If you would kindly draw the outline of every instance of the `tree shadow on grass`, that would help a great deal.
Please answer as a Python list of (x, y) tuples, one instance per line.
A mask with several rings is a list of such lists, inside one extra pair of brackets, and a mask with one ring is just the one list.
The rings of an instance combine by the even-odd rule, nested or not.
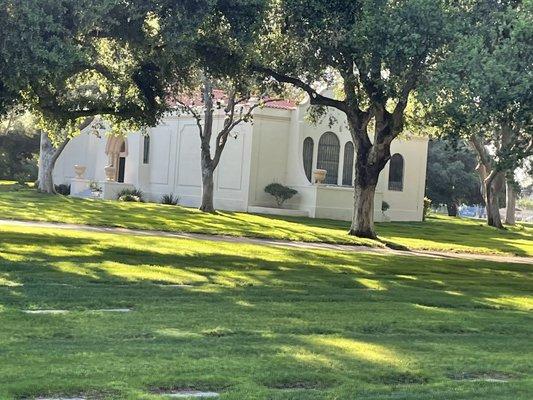
[[(282, 239), (317, 242), (372, 245), (372, 241), (361, 240), (347, 235), (349, 222), (341, 221), (298, 217), (222, 212), (215, 215), (203, 213), (195, 209), (177, 206), (171, 207), (154, 204), (127, 203), (112, 201), (97, 201), (56, 196), (47, 196), (31, 190), (23, 190), (19, 192), (3, 192), (0, 196), (0, 210), (4, 211), (4, 218), (21, 219), (29, 219), (142, 229), (155, 229), (167, 231)], [(441, 248), (447, 251), (455, 248), (460, 250), (461, 246), (484, 249), (488, 252), (498, 249), (506, 253), (527, 256), (529, 252), (516, 243), (531, 240), (532, 235), (526, 231), (498, 231), (484, 225), (483, 221), (431, 219), (425, 222), (411, 222), (377, 223), (377, 230), (382, 242), (391, 248)]]
[[(38, 345), (49, 341), (54, 348), (66, 349), (65, 358), (73, 351), (91, 359), (104, 358), (105, 364), (90, 364), (81, 376), (61, 370), (52, 376), (68, 376), (72, 381), (71, 387), (82, 389), (89, 375), (94, 385), (108, 385), (108, 374), (118, 374), (114, 369), (142, 363), (143, 367), (122, 376), (133, 387), (188, 386), (223, 388), (238, 386), (243, 379), (275, 394), (293, 390), (302, 391), (302, 399), (310, 391), (328, 392), (354, 381), (371, 388), (395, 385), (424, 385), (444, 379), (443, 368), (429, 373), (418, 365), (428, 365), (428, 348), (440, 348), (450, 359), (461, 358), (461, 352), (476, 347), (467, 339), (472, 335), (490, 335), (512, 332), (518, 347), (522, 343), (516, 335), (527, 337), (527, 324), (516, 323), (527, 316), (510, 305), (499, 310), (486, 298), (524, 296), (531, 287), (531, 275), (527, 266), (457, 260), (441, 260), (406, 257), (247, 246), (239, 247), (231, 244), (46, 230), (0, 233), (1, 272), (23, 286), (0, 287), (0, 299), (5, 311), (2, 318), (11, 318), (3, 335), (20, 335), (17, 344), (23, 354), (37, 354), (36, 359), (56, 366), (63, 358), (50, 359)], [(71, 314), (56, 316), (20, 316), (18, 311), (30, 307), (74, 310)], [(133, 312), (120, 315), (85, 313), (95, 308), (131, 307)], [(465, 340), (464, 347), (447, 351), (445, 345)], [(110, 354), (101, 343), (118, 347)], [(178, 369), (181, 364), (189, 365), (187, 370)], [(224, 365), (214, 372), (212, 365)], [(51, 387), (61, 388), (60, 380)], [(79, 362), (89, 362), (72, 355)], [(177, 283), (191, 286), (173, 287)]]
[[(269, 248), (266, 255), (256, 254), (250, 249), (238, 255), (232, 253), (233, 245), (204, 242), (205, 246), (187, 246), (198, 241), (183, 241), (174, 239), (136, 238), (127, 245), (121, 245), (121, 235), (104, 235), (106, 241), (85, 237), (70, 237), (68, 232), (51, 233), (23, 233), (4, 236), (0, 245), (0, 256), (6, 264), (4, 271), (20, 276), (23, 284), (27, 279), (58, 279), (67, 283), (166, 284), (214, 285), (220, 293), (241, 293), (247, 288), (256, 288), (270, 292), (303, 293), (317, 297), (350, 298), (352, 291), (369, 292), (361, 297), (384, 301), (401, 299), (405, 301), (418, 300), (422, 297), (439, 295), (440, 302), (468, 307), (494, 306), (484, 300), (488, 297), (516, 296), (524, 293), (520, 289), (529, 278), (526, 266), (486, 263), (481, 270), (478, 262), (461, 260), (421, 259), (408, 257), (292, 249)], [(515, 287), (516, 291), (503, 291)], [(503, 279), (494, 280), (495, 276)]]

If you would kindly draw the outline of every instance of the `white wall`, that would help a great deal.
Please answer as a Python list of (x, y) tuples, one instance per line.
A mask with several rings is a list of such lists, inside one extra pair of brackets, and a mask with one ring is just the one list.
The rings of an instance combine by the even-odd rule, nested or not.
[[(338, 183), (342, 183), (344, 147), (351, 138), (344, 115), (335, 109), (317, 125), (311, 124), (305, 120), (308, 104), (304, 104), (295, 110), (273, 109), (266, 108), (256, 110), (253, 123), (240, 124), (229, 139), (215, 174), (215, 207), (224, 210), (246, 211), (249, 206), (272, 207), (275, 200), (263, 190), (268, 183), (277, 182), (291, 186), (298, 190), (298, 194), (286, 203), (286, 207), (307, 211), (310, 216), (350, 220), (353, 208), (353, 189), (349, 187), (311, 185), (304, 173), (302, 152), (304, 138), (311, 137), (314, 142), (313, 170), (317, 163), (318, 142), (323, 133), (330, 131), (336, 134), (340, 143)], [(201, 203), (200, 143), (196, 122), (190, 117), (167, 116), (158, 126), (148, 130), (150, 137), (150, 160), (148, 164), (142, 164), (143, 138), (139, 132), (127, 135), (128, 155), (126, 159), (125, 182), (142, 189), (152, 201), (160, 201), (162, 195), (171, 193), (180, 197), (180, 204), (196, 207)], [(382, 172), (378, 182), (375, 207), (375, 220), (381, 220), (381, 200), (387, 201), (391, 207), (386, 214), (393, 220), (421, 220), (422, 215), (427, 155), (427, 138), (412, 138), (408, 140), (395, 140), (392, 145), (392, 153), (398, 152), (404, 157), (405, 169), (403, 192), (388, 191), (389, 165)], [(84, 133), (70, 142), (58, 161), (54, 175), (56, 183), (69, 182), (74, 175), (74, 164), (87, 165), (86, 178), (92, 180), (105, 180), (104, 168), (108, 161), (105, 152), (107, 138)], [(221, 113), (215, 116), (215, 132), (222, 127), (224, 117)]]
[[(128, 153), (125, 168), (125, 183), (129, 183), (142, 190), (149, 200), (158, 202), (164, 194), (173, 194), (179, 196), (181, 204), (197, 207), (201, 200), (200, 147), (197, 125), (193, 119), (186, 117), (168, 116), (157, 126), (147, 130), (150, 137), (150, 152), (148, 164), (143, 164), (144, 139), (141, 133), (131, 133), (126, 136)], [(215, 175), (215, 207), (221, 209), (246, 211), (248, 204), (248, 188), (250, 172), (251, 124), (247, 123), (238, 126), (228, 140)], [(104, 168), (108, 163), (108, 158), (105, 152), (107, 138), (104, 134), (100, 138), (93, 134), (84, 133), (71, 140), (58, 160), (54, 173), (55, 183), (69, 183), (74, 176), (74, 164), (87, 165), (86, 179), (100, 181), (105, 180)], [(215, 127), (220, 128), (223, 122), (222, 115), (217, 115), (215, 121)]]
[[(174, 163), (170, 165), (169, 182), (163, 189), (161, 185), (153, 189), (160, 198), (161, 194), (172, 192), (180, 196), (180, 204), (197, 207), (201, 202), (201, 176), (200, 153), (200, 142), (197, 125), (191, 118), (181, 118), (173, 117), (173, 141), (169, 142)], [(246, 211), (248, 203), (247, 199), (250, 163), (251, 123), (243, 123), (235, 128), (227, 142), (214, 176), (215, 189), (214, 194), (215, 208), (239, 211)], [(215, 132), (212, 140), (211, 149), (213, 155), (216, 133), (222, 128), (223, 120), (223, 115), (218, 115), (215, 120)]]
[(402, 155), (404, 159), (404, 168), (403, 191), (397, 191), (388, 190), (388, 183), (390, 167), (390, 161), (381, 172), (378, 184), (378, 188), (383, 194), (383, 200), (389, 204), (390, 208), (386, 213), (392, 220), (399, 221), (421, 221), (423, 212), (423, 200), (425, 193), (426, 170), (428, 142), (427, 138), (412, 137), (408, 140), (395, 140), (391, 146), (391, 154), (398, 153)]
[(274, 206), (275, 202), (272, 196), (264, 192), (264, 188), (269, 184), (274, 182), (285, 184), (287, 181), (287, 166), (288, 160), (292, 158), (289, 154), (290, 122), (291, 112), (288, 110), (270, 109), (266, 108), (255, 114), (254, 113), (253, 138), (251, 149), (250, 183), (249, 204), (252, 206), (260, 206), (269, 207)]
[(66, 183), (68, 184), (75, 175), (74, 170), (74, 165), (78, 164), (87, 166), (86, 174), (86, 178), (92, 180), (103, 180), (105, 177), (104, 168), (107, 163), (107, 158), (105, 154), (105, 149), (106, 139), (99, 138), (91, 132), (83, 132), (79, 135), (71, 139), (56, 162), (53, 175), (55, 184)]

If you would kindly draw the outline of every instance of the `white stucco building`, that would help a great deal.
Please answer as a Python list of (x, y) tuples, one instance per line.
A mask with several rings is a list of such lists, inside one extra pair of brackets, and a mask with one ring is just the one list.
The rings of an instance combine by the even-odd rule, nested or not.
[[(255, 111), (253, 123), (243, 123), (237, 127), (228, 141), (215, 175), (215, 208), (225, 210), (302, 215), (319, 218), (351, 220), (353, 204), (353, 146), (344, 115), (336, 110), (329, 111), (336, 121), (331, 125), (331, 118), (325, 117), (322, 123), (314, 125), (306, 121), (307, 103), (295, 106), (287, 102), (276, 102)], [(178, 196), (180, 205), (197, 207), (200, 203), (201, 189), (200, 158), (200, 141), (195, 120), (188, 116), (169, 115), (157, 126), (148, 130), (146, 134), (132, 133), (123, 138), (112, 137), (87, 131), (72, 140), (58, 160), (54, 172), (55, 183), (72, 183), (72, 195), (86, 196), (89, 182), (96, 181), (103, 185), (105, 197), (112, 198), (123, 186), (133, 186), (143, 191), (149, 200), (158, 202), (162, 195), (171, 193)], [(375, 196), (375, 221), (394, 220), (419, 221), (422, 217), (427, 155), (427, 139), (414, 136), (404, 140), (395, 140), (392, 145), (392, 159), (381, 173)], [(297, 190), (298, 194), (284, 204), (284, 210), (274, 209), (274, 199), (263, 190), (271, 182), (282, 183)], [(325, 184), (312, 183), (314, 169), (327, 169)], [(111, 182), (106, 180), (105, 167), (111, 163), (116, 167)], [(76, 179), (74, 165), (86, 166), (86, 170), (82, 179)], [(381, 210), (383, 200), (391, 207), (384, 216)], [(220, 126), (224, 120), (221, 114), (215, 121)]]

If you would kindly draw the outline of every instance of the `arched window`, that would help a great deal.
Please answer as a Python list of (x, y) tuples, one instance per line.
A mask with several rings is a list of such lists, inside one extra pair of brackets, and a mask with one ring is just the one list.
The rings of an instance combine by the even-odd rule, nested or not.
[(403, 191), (404, 164), (404, 160), (402, 156), (398, 153), (396, 153), (390, 158), (389, 173), (388, 190), (395, 191)]
[(344, 151), (344, 161), (343, 166), (342, 185), (345, 186), (352, 186), (353, 184), (352, 179), (353, 181), (354, 157), (354, 144), (350, 141), (345, 144)]
[(307, 178), (311, 183), (312, 175), (313, 153), (314, 143), (312, 138), (308, 137), (303, 141), (303, 164), (304, 170)]
[(325, 183), (328, 184), (338, 184), (338, 170), (340, 145), (338, 137), (333, 132), (325, 132), (320, 139), (318, 145), (317, 168), (326, 170), (327, 172)]
[(144, 135), (143, 138), (143, 164), (149, 164), (150, 152), (150, 136), (148, 135)]

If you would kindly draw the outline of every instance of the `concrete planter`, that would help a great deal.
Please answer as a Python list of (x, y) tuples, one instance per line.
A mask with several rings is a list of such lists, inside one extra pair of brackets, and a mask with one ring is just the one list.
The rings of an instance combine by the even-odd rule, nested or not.
[(79, 179), (83, 179), (86, 171), (86, 166), (76, 164), (75, 166), (74, 164), (74, 170), (77, 178)]

